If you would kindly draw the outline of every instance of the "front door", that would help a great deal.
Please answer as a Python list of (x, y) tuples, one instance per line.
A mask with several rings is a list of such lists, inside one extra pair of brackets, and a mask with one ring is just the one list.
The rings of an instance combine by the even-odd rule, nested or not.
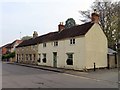
[(57, 67), (57, 52), (53, 52), (53, 67)]

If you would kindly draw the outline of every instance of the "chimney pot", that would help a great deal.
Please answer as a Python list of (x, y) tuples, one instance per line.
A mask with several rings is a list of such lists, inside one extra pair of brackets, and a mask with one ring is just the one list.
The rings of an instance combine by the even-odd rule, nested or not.
[(62, 31), (65, 27), (63, 24), (63, 22), (59, 22), (61, 23), (58, 25), (58, 31)]
[(99, 23), (99, 14), (97, 14), (96, 9), (94, 9), (94, 13), (91, 14), (91, 21), (94, 23)]
[(34, 31), (33, 35), (33, 39), (34, 38), (38, 37), (38, 35), (37, 31)]

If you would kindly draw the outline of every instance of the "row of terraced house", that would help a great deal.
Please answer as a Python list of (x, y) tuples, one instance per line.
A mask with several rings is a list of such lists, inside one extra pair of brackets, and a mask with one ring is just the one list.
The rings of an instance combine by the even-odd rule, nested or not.
[(16, 61), (15, 57), (11, 58), (2, 58), (3, 56), (7, 56), (7, 55), (15, 52), (16, 50), (16, 46), (17, 46), (23, 41), (21, 40), (17, 40), (19, 39), (15, 40), (11, 43), (9, 43), (1, 47), (0, 48), (1, 57), (3, 61), (7, 61), (14, 62)]
[[(33, 37), (33, 38), (24, 41), (17, 46), (15, 52), (16, 50), (16, 62), (20, 63), (29, 64), (34, 64), (38, 65), (54, 67), (58, 68), (62, 68), (78, 70), (89, 69), (93, 69), (95, 65), (96, 68), (105, 68), (109, 66), (110, 62), (109, 60), (108, 62), (108, 55), (107, 57), (108, 51), (107, 39), (99, 23), (99, 15), (96, 13), (92, 13), (91, 16), (91, 21), (83, 24), (74, 26), (66, 29), (62, 22), (58, 26), (58, 30), (54, 32), (52, 32), (39, 36), (38, 37), (38, 33), (35, 31), (34, 30)], [(112, 63), (117, 64), (116, 62), (112, 62)]]
[(17, 46), (16, 53), (16, 58), (17, 62), (22, 63), (32, 64), (36, 64), (41, 65), (54, 67), (61, 68), (73, 69), (77, 70), (81, 70), (86, 68), (89, 69), (94, 68), (94, 63), (96, 66), (96, 68), (102, 68), (107, 67), (107, 39), (103, 31), (98, 23), (99, 19), (99, 15), (95, 13), (92, 13), (92, 21), (90, 22), (85, 23), (81, 25), (77, 25), (67, 29), (65, 29), (63, 23), (60, 23), (58, 26), (58, 31), (49, 33), (44, 35), (38, 36), (37, 32), (34, 32), (33, 37), (33, 38), (22, 42), (22, 43)]

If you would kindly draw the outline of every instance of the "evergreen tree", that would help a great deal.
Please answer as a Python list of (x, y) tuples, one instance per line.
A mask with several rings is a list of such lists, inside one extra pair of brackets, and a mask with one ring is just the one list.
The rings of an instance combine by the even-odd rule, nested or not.
[(74, 19), (72, 18), (68, 18), (65, 23), (65, 28), (70, 28), (76, 25), (76, 23)]

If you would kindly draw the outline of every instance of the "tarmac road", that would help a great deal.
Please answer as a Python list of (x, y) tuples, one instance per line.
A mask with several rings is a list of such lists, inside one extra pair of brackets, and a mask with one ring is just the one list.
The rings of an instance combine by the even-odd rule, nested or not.
[[(103, 73), (97, 72), (92, 72), (86, 73), (82, 72), (80, 76), (80, 72), (78, 76), (77, 74), (75, 75), (64, 73), (60, 73), (51, 71), (43, 70), (35, 68), (26, 67), (22, 66), (9, 64), (3, 63), (2, 66), (2, 88), (118, 88), (118, 83), (116, 83), (116, 81), (118, 77), (115, 76), (117, 76), (117, 72), (114, 71), (112, 72), (105, 73), (105, 76), (104, 73), (102, 77), (102, 75), (99, 75), (99, 73), (101, 74)], [(106, 78), (109, 79), (109, 77), (112, 82), (111, 82), (107, 80), (102, 80)], [(92, 78), (93, 75), (94, 78)], [(88, 77), (89, 75), (90, 77)]]

